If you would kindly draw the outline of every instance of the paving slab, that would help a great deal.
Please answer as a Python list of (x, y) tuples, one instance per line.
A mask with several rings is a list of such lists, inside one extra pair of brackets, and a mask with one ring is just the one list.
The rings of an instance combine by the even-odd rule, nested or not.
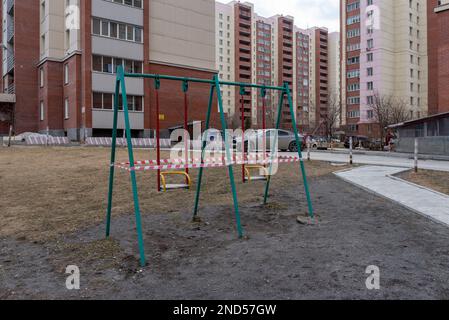
[(355, 169), (337, 172), (336, 175), (346, 181), (398, 203), (407, 208), (413, 211), (423, 215), (435, 221), (449, 226), (449, 196), (444, 195), (429, 189), (410, 183), (392, 176), (407, 170), (399, 167), (371, 166), (363, 166)]

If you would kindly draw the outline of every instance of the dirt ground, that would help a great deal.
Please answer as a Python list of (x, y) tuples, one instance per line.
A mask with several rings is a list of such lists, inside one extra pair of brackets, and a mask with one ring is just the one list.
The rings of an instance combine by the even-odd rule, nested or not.
[(397, 176), (411, 182), (434, 190), (445, 194), (449, 195), (449, 172), (434, 171), (426, 170), (421, 170), (417, 173), (413, 171), (407, 171)]
[[(205, 171), (205, 180), (200, 209), (201, 223), (192, 223), (192, 212), (195, 190), (159, 194), (155, 190), (155, 173), (138, 173), (146, 254), (149, 265), (141, 270), (138, 263), (135, 227), (128, 174), (117, 173), (111, 239), (104, 239), (104, 220), (106, 204), (109, 150), (82, 148), (14, 148), (9, 150), (0, 149), (0, 299), (86, 298), (113, 299), (392, 299), (445, 299), (449, 298), (449, 234), (446, 228), (339, 180), (331, 172), (342, 169), (323, 162), (306, 163), (315, 210), (319, 216), (317, 225), (300, 225), (295, 218), (306, 214), (306, 202), (297, 164), (284, 165), (273, 179), (269, 206), (261, 206), (264, 183), (237, 184), (245, 238), (237, 239), (228, 175), (225, 169), (209, 169)], [(381, 271), (381, 291), (368, 291), (365, 285), (365, 268), (370, 265), (378, 265)], [(81, 273), (81, 291), (68, 291), (65, 286), (65, 268), (69, 265), (79, 266)], [(140, 150), (135, 158), (146, 159), (149, 152)], [(121, 149), (119, 159), (126, 160), (126, 153)]]

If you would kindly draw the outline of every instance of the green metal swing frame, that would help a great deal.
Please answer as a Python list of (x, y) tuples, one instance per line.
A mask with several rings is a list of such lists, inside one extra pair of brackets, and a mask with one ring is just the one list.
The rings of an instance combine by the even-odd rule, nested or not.
[[(287, 97), (292, 120), (292, 125), (297, 144), (301, 170), (308, 206), (309, 215), (313, 220), (314, 214), (301, 148), (302, 142), (299, 137), (291, 92), (288, 83), (284, 83), (282, 87), (224, 81), (220, 81), (218, 75), (214, 75), (212, 80), (151, 74), (137, 74), (125, 73), (122, 66), (118, 66), (115, 87), (113, 118), (113, 127), (111, 157), (106, 225), (106, 238), (110, 237), (111, 229), (112, 208), (117, 142), (117, 130), (119, 110), (119, 96), (122, 95), (123, 110), (130, 167), (130, 175), (134, 205), (136, 227), (141, 267), (145, 266), (146, 262), (142, 229), (141, 212), (139, 201), (136, 173), (133, 169), (135, 161), (131, 136), (131, 131), (125, 78), (153, 79), (155, 83), (155, 89), (159, 91), (161, 79), (182, 82), (183, 90), (187, 90), (185, 84), (192, 83), (210, 84), (210, 93), (205, 126), (205, 130), (210, 129), (210, 124), (214, 95), (217, 95), (220, 117), (223, 133), (231, 187), (237, 228), (239, 238), (243, 237), (236, 187), (229, 142), (226, 132), (227, 128), (220, 86), (225, 85), (243, 88), (256, 88), (261, 90), (261, 94), (265, 94), (267, 90), (279, 91), (279, 103), (277, 112), (276, 129), (280, 128), (282, 109), (285, 97)], [(200, 167), (199, 172), (194, 209), (194, 218), (198, 216), (202, 181), (204, 168)], [(269, 178), (266, 183), (264, 198), (264, 204), (267, 204), (271, 179)], [(275, 150), (271, 150), (271, 160), (269, 168), (269, 177), (272, 175)], [(203, 136), (201, 159), (203, 164), (207, 143)]]

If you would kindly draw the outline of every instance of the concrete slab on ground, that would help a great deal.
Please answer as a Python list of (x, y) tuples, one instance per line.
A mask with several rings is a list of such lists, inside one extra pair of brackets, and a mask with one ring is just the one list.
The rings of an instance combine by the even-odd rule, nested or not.
[(398, 203), (411, 210), (427, 217), (435, 221), (449, 226), (449, 196), (444, 195), (429, 189), (412, 184), (392, 176), (397, 174), (407, 169), (396, 167), (374, 166), (365, 166), (354, 169), (335, 173), (340, 178), (355, 185)]
[[(400, 168), (408, 168), (410, 169), (414, 167), (414, 159), (389, 156), (363, 155), (355, 154), (353, 158), (354, 164), (372, 165), (397, 167)], [(326, 161), (338, 163), (349, 163), (349, 154), (342, 154), (326, 152), (311, 152), (311, 160)], [(427, 170), (445, 171), (449, 171), (449, 161), (427, 160), (419, 160), (419, 168)], [(307, 153), (303, 151), (303, 157), (307, 159)], [(286, 153), (285, 154), (291, 155), (294, 153)]]

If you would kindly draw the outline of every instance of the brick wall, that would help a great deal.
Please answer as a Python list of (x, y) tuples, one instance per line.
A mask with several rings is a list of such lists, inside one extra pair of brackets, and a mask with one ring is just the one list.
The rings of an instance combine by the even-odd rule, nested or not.
[(37, 69), (37, 73), (40, 74), (40, 70), (43, 70), (43, 74), (44, 82), (42, 88), (39, 83), (39, 101), (38, 104), (43, 101), (44, 109), (44, 119), (42, 120), (38, 119), (38, 132), (45, 132), (48, 126), (50, 132), (61, 132), (63, 128), (63, 82), (62, 65), (60, 62), (46, 61)]
[(428, 82), (429, 87), (428, 96), (429, 114), (437, 114), (438, 112), (438, 51), (439, 35), (438, 18), (434, 12), (434, 10), (438, 3), (438, 0), (428, 0), (427, 12), (428, 16)]
[(19, 134), (28, 131), (38, 131), (38, 92), (36, 88), (38, 88), (38, 72), (36, 67), (39, 61), (39, 41), (40, 37), (39, 30), (39, 2), (34, 0), (23, 0), (15, 2), (15, 76), (16, 94), (16, 103), (15, 107), (16, 113), (16, 133)]
[[(165, 129), (176, 126), (183, 125), (184, 121), (184, 97), (182, 89), (182, 83), (178, 81), (166, 81), (162, 80), (159, 93), (160, 105), (160, 113), (166, 118), (161, 121), (161, 129)], [(194, 121), (205, 121), (206, 117), (210, 90), (210, 85), (204, 84), (192, 83), (189, 87), (189, 122)], [(150, 64), (149, 71), (153, 74), (159, 74), (186, 77), (191, 77), (203, 79), (212, 79), (213, 73), (205, 71), (195, 70), (171, 66), (155, 64)], [(148, 129), (156, 129), (156, 103), (154, 85), (152, 80), (150, 94), (150, 114), (146, 113), (145, 116), (150, 118)], [(211, 126), (215, 128), (221, 128), (218, 115), (217, 99), (215, 94), (212, 112), (212, 119)]]
[[(438, 56), (439, 65), (438, 66), (438, 113), (441, 113), (449, 111), (449, 10), (447, 10), (437, 14), (438, 16), (439, 27), (438, 31), (439, 35)], [(431, 86), (428, 87), (432, 88)]]
[[(66, 60), (64, 64), (68, 64), (69, 78), (69, 83), (63, 86), (63, 99), (68, 98), (69, 106), (69, 118), (63, 120), (63, 126), (65, 131), (76, 130), (80, 128), (82, 122), (81, 107), (82, 103), (81, 86), (82, 81), (81, 66), (81, 55), (76, 54)], [(75, 131), (77, 134), (79, 132)]]

